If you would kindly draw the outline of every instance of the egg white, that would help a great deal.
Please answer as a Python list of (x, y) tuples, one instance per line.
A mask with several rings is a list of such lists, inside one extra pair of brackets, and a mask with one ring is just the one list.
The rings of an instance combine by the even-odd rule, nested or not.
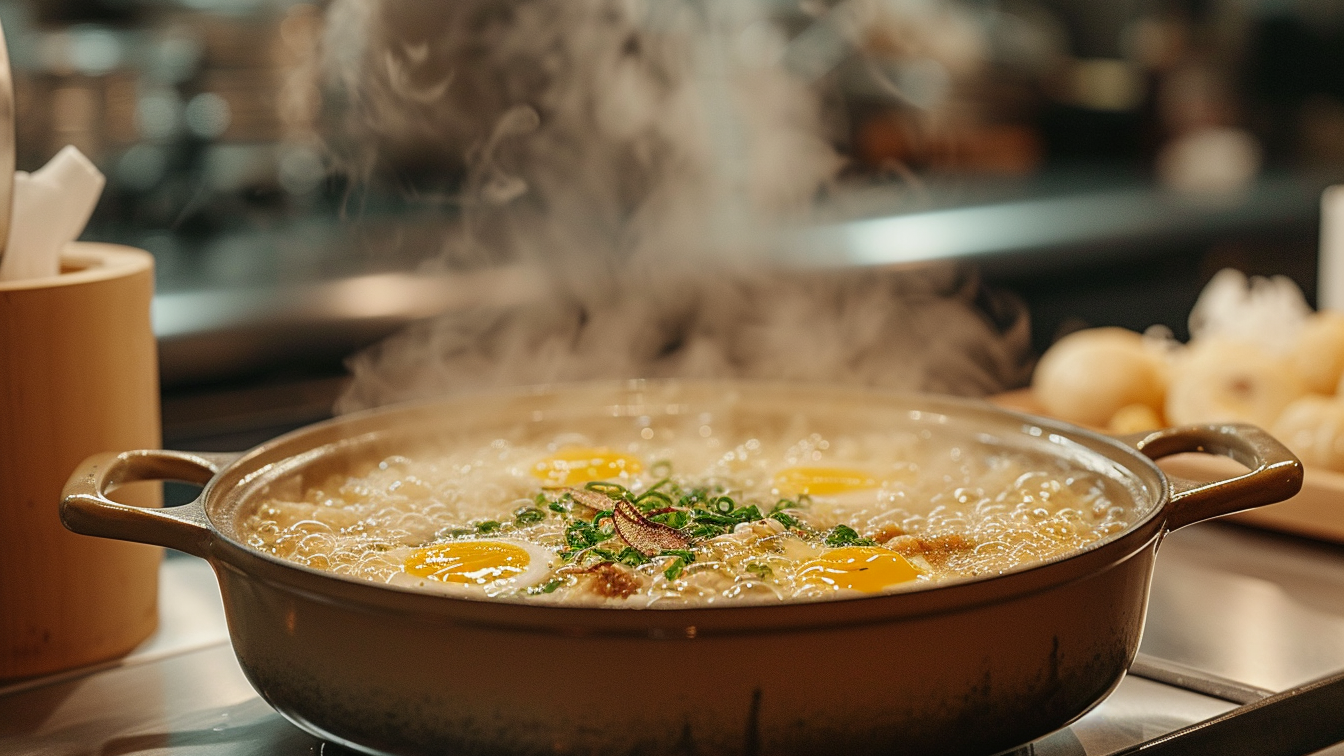
[(422, 547), (398, 549), (388, 552), (388, 556), (403, 566), (402, 570), (392, 574), (387, 581), (390, 585), (461, 597), (478, 597), (495, 596), (514, 590), (526, 589), (543, 581), (550, 572), (558, 557), (548, 549), (536, 544), (514, 538), (483, 538), (453, 542), (466, 543), (474, 541), (486, 543), (503, 543), (523, 549), (529, 556), (528, 564), (522, 573), (483, 584), (459, 583), (414, 575), (404, 571), (405, 561)]

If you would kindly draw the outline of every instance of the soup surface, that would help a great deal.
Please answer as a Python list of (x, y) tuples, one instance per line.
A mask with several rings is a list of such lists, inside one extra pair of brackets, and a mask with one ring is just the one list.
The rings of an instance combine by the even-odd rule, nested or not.
[(954, 579), (993, 574), (1069, 553), (1128, 527), (1134, 516), (1128, 491), (1113, 477), (1057, 456), (1014, 450), (993, 442), (911, 428), (838, 432), (800, 418), (752, 429), (704, 415), (658, 423), (646, 417), (584, 429), (537, 427), (524, 432), (461, 434), (450, 442), (426, 443), (353, 469), (272, 487), (242, 522), (248, 545), (292, 562), (357, 578), (460, 596), (535, 602), (644, 607), (806, 600), (916, 589)]

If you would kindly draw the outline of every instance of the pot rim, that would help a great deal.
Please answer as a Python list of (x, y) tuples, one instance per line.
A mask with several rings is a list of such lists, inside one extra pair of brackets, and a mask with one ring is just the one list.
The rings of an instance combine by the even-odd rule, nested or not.
[[(678, 629), (668, 637), (700, 634), (705, 629), (758, 632), (762, 624), (793, 627), (814, 625), (804, 616), (813, 613), (805, 607), (845, 605), (847, 614), (873, 615), (873, 621), (967, 609), (1062, 585), (1129, 558), (1156, 538), (1170, 494), (1164, 473), (1148, 458), (1126, 443), (1065, 423), (996, 407), (980, 400), (867, 387), (816, 385), (779, 381), (636, 380), (628, 381), (574, 382), (480, 391), (365, 410), (299, 428), (246, 451), (211, 480), (200, 494), (214, 538), (211, 555), (249, 573), (264, 573), (267, 580), (319, 598), (338, 590), (342, 602), (354, 601), (382, 611), (403, 608), (419, 613), (460, 616), (453, 608), (462, 607), (482, 624), (529, 626), (592, 624), (592, 617), (611, 614), (676, 615), (677, 622), (638, 621), (637, 627), (646, 632), (650, 625), (675, 625)], [(798, 601), (686, 607), (561, 606), (514, 600), (449, 596), (378, 583), (301, 565), (253, 548), (225, 533), (216, 520), (232, 496), (246, 500), (258, 479), (284, 476), (278, 466), (296, 467), (305, 455), (322, 455), (331, 444), (310, 445), (306, 452), (248, 470), (277, 448), (332, 430), (388, 422), (385, 418), (486, 397), (495, 398), (561, 395), (578, 389), (624, 391), (669, 385), (697, 387), (724, 386), (749, 390), (802, 390), (810, 393), (856, 395), (927, 406), (934, 411), (950, 408), (1017, 420), (1022, 427), (1059, 435), (1099, 455), (1098, 446), (1112, 453), (1104, 456), (1122, 467), (1150, 498), (1139, 502), (1137, 486), (1130, 486), (1138, 504), (1149, 504), (1145, 513), (1124, 530), (1063, 555), (1031, 562), (1001, 573), (956, 579), (905, 591)], [(728, 612), (746, 612), (756, 619), (743, 629), (735, 622), (713, 621)], [(530, 614), (543, 611), (553, 622), (511, 616), (514, 609)], [(366, 434), (355, 432), (337, 443), (356, 443)], [(855, 618), (849, 617), (834, 624), (855, 625)], [(370, 590), (346, 590), (351, 585)], [(498, 612), (481, 607), (501, 607)]]
[[(636, 379), (495, 389), (368, 410), (298, 428), (237, 455), (145, 450), (98, 455), (85, 461), (66, 486), (60, 514), (67, 527), (78, 532), (173, 547), (322, 602), (428, 620), (577, 634), (616, 633), (668, 638), (888, 621), (904, 617), (965, 610), (1053, 588), (1094, 575), (1155, 546), (1166, 532), (1190, 523), (1287, 498), (1301, 487), (1301, 464), (1284, 446), (1253, 426), (1217, 425), (1168, 429), (1122, 441), (1059, 421), (1012, 411), (977, 400), (868, 387), (776, 381)], [(997, 431), (981, 441), (1043, 445), (1042, 453), (1110, 465), (1108, 476), (1127, 485), (1133, 502), (1152, 504), (1126, 529), (1066, 554), (1029, 563), (1006, 572), (948, 581), (913, 590), (779, 603), (672, 607), (562, 606), (515, 600), (447, 596), (382, 584), (304, 566), (258, 551), (234, 537), (239, 508), (254, 500), (255, 487), (336, 449), (397, 437), (396, 429), (417, 431), (440, 417), (424, 410), (496, 402), (499, 408), (472, 406), (477, 416), (501, 411), (511, 403), (534, 398), (533, 420), (548, 408), (563, 418), (563, 410), (613, 402), (616, 416), (646, 407), (644, 392), (691, 393), (679, 403), (688, 405), (737, 392), (755, 398), (768, 391), (767, 402), (785, 400), (791, 392), (814, 402), (850, 403), (884, 401), (912, 413), (926, 413)], [(152, 510), (123, 506), (106, 498), (106, 491), (120, 484), (149, 479), (177, 479), (204, 485), (199, 498), (181, 508)], [(1250, 473), (1204, 485), (1167, 477), (1152, 460), (1187, 450), (1229, 455), (1251, 468)]]

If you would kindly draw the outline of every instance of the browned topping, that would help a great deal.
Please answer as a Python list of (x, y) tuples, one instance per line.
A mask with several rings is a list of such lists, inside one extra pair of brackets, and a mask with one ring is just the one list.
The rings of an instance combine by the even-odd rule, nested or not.
[(888, 524), (883, 526), (870, 536), (871, 538), (879, 543), (886, 543), (894, 538), (905, 534), (904, 529), (897, 525), (893, 524)]
[(613, 509), (616, 504), (615, 500), (600, 492), (586, 489), (567, 488), (563, 491), (570, 496), (574, 503), (573, 514), (586, 519), (590, 519), (602, 511)]
[(889, 548), (905, 556), (909, 556), (922, 553), (923, 549), (921, 547), (919, 538), (915, 536), (898, 536), (888, 540), (885, 545)]
[(605, 562), (584, 571), (583, 582), (587, 588), (598, 595), (610, 598), (626, 598), (638, 591), (643, 583), (633, 571), (609, 562)]
[(623, 500), (615, 504), (613, 519), (616, 532), (626, 543), (646, 556), (654, 556), (665, 550), (679, 550), (689, 548), (689, 539), (678, 531), (668, 526), (653, 522), (644, 517), (634, 505)]
[(943, 564), (954, 554), (975, 549), (978, 543), (962, 534), (955, 533), (943, 535), (926, 537), (903, 535), (892, 538), (886, 543), (887, 547), (907, 557), (920, 556), (935, 566)]

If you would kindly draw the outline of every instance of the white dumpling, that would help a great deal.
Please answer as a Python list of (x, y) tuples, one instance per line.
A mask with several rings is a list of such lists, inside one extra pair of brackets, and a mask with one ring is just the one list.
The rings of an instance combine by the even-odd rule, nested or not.
[(1106, 428), (1109, 432), (1120, 435), (1154, 430), (1163, 427), (1164, 423), (1162, 418), (1158, 412), (1150, 406), (1142, 404), (1132, 404), (1121, 408), (1108, 421)]
[(1286, 445), (1308, 465), (1319, 466), (1338, 471), (1344, 471), (1344, 402), (1337, 398), (1311, 394), (1298, 399), (1286, 407), (1272, 428), (1272, 433)]
[(1269, 428), (1286, 406), (1306, 392), (1291, 370), (1260, 347), (1244, 342), (1216, 338), (1194, 342), (1173, 366), (1166, 399), (1166, 419), (1175, 424), (1226, 422), (1245, 422)]
[(1048, 413), (1071, 422), (1102, 427), (1122, 408), (1139, 403), (1160, 411), (1165, 393), (1165, 366), (1161, 357), (1145, 344), (1142, 335), (1120, 328), (1097, 328), (1075, 332), (1056, 342), (1043, 356), (1034, 373), (1032, 388), (1035, 398)]
[(1344, 313), (1324, 311), (1308, 316), (1293, 344), (1288, 356), (1289, 364), (1308, 391), (1320, 394), (1335, 394), (1344, 372)]

